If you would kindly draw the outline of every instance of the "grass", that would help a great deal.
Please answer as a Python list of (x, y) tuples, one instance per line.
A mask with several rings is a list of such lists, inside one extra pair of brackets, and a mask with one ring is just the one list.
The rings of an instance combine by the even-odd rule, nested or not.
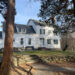
[(22, 55), (26, 54), (35, 55), (37, 55), (50, 56), (75, 56), (75, 50), (74, 52), (68, 51), (62, 52), (64, 51), (26, 51), (24, 52), (14, 52), (14, 55), (24, 54)]
[(1, 51), (0, 54), (1, 57), (3, 55)]
[[(70, 51), (64, 51), (66, 52), (60, 51), (39, 51), (41, 50), (37, 51), (36, 50), (34, 51), (30, 51), (18, 52), (14, 52), (14, 55), (26, 55), (24, 54), (32, 55), (36, 55), (49, 56), (75, 56), (75, 50), (74, 52)], [(0, 53), (0, 56), (2, 56), (2, 53)]]

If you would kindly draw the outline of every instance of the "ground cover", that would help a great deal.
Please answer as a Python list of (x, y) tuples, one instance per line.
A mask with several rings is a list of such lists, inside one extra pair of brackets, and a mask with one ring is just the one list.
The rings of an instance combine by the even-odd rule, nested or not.
[[(58, 74), (63, 75), (75, 75), (75, 63), (69, 62), (60, 63), (52, 62), (48, 63), (38, 62), (40, 63), (30, 64), (26, 63), (25, 65), (25, 63), (17, 67), (13, 67), (11, 71), (12, 73), (12, 75), (30, 75), (28, 74), (35, 75), (51, 75), (49, 74), (54, 75), (60, 75)], [(42, 51), (31, 51), (17, 52), (13, 52), (13, 55), (17, 56), (24, 55), (28, 55), (43, 56), (60, 56), (58, 57), (65, 56), (71, 56), (75, 57), (75, 52), (69, 51), (64, 51), (66, 52), (60, 51), (47, 51), (49, 50), (45, 51), (41, 50)], [(0, 53), (0, 56), (2, 56), (2, 53)], [(74, 71), (72, 71), (73, 68)], [(32, 69), (31, 67), (32, 65)]]
[[(56, 56), (75, 56), (75, 51), (71, 52), (73, 51), (67, 51), (69, 50), (65, 51), (52, 51), (46, 50), (48, 51), (44, 50), (36, 50), (32, 51), (28, 51), (18, 52), (13, 52), (13, 55), (26, 55), (24, 54), (31, 55), (36, 55), (49, 56), (53, 56), (51, 55)], [(0, 56), (4, 55), (2, 54), (4, 53), (0, 52)]]
[(14, 52), (14, 56), (15, 55), (25, 54), (36, 55), (49, 56), (53, 56), (51, 55), (55, 56), (53, 55), (58, 56), (75, 56), (75, 52), (69, 51), (48, 51), (44, 50), (46, 51), (41, 50), (37, 51), (39, 50), (35, 51), (37, 50), (33, 51), (29, 51), (19, 52)]

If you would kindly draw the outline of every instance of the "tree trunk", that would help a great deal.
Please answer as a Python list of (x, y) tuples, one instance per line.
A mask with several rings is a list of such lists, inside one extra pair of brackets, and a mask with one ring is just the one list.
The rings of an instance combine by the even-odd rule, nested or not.
[(71, 0), (73, 1), (74, 11), (74, 18), (75, 16), (75, 0)]
[(15, 7), (15, 0), (8, 0), (8, 9), (6, 23), (6, 28), (5, 37), (4, 50), (3, 55), (3, 59), (0, 72), (0, 75), (10, 75), (11, 64), (12, 60), (13, 50), (13, 41), (14, 27), (14, 21)]

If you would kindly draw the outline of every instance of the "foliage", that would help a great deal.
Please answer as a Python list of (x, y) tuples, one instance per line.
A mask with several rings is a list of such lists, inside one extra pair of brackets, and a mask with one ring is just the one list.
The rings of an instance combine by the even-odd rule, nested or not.
[(42, 18), (43, 21), (47, 21), (47, 22), (51, 23), (52, 17), (54, 17), (55, 16), (57, 21), (61, 22), (60, 29), (59, 29), (61, 33), (62, 31), (66, 32), (70, 29), (74, 27), (75, 27), (75, 21), (74, 23), (75, 19), (74, 16), (75, 18), (75, 13), (74, 15), (75, 11), (74, 12), (75, 8), (75, 0), (41, 0), (41, 6), (40, 11), (38, 15), (38, 16)]
[(73, 2), (73, 0), (72, 1), (66, 0), (41, 0), (41, 7), (39, 15), (39, 17), (42, 17), (44, 19), (48, 19), (53, 16), (60, 15), (58, 14), (62, 15), (63, 13), (63, 15), (68, 14), (74, 14), (74, 10), (73, 7), (69, 9), (67, 8), (71, 6), (72, 6)]
[(0, 0), (0, 14), (2, 14), (5, 20), (6, 19), (6, 15), (7, 11), (6, 13), (8, 5), (8, 0)]

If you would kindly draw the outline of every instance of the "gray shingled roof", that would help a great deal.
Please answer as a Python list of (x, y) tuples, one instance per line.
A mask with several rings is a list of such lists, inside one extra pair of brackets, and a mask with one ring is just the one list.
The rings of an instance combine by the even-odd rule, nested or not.
[(32, 21), (36, 24), (35, 25), (45, 26), (48, 25), (44, 22), (39, 21), (37, 20), (31, 19), (28, 21)]
[(40, 21), (38, 20), (31, 19), (27, 22), (30, 23), (28, 22), (33, 21), (35, 25), (45, 26), (56, 27), (54, 28), (59, 27), (55, 24), (48, 24), (45, 22)]
[(34, 27), (26, 25), (16, 24), (17, 29), (18, 28), (22, 28), (21, 29), (26, 31), (22, 33), (29, 34), (35, 34), (36, 33), (33, 28)]
[[(3, 27), (3, 32), (7, 31), (6, 30), (6, 24), (4, 24)], [(14, 33), (17, 33), (17, 30), (15, 25), (14, 29)]]
[(0, 39), (2, 39), (2, 32), (0, 30)]
[[(15, 24), (14, 31), (14, 33), (19, 33), (17, 30), (17, 28), (21, 28), (23, 30), (24, 28), (25, 32), (21, 32), (21, 33), (30, 34), (35, 34), (36, 33), (33, 28), (34, 27), (26, 25), (20, 24)], [(4, 33), (6, 29), (6, 25), (4, 23), (3, 28)]]

